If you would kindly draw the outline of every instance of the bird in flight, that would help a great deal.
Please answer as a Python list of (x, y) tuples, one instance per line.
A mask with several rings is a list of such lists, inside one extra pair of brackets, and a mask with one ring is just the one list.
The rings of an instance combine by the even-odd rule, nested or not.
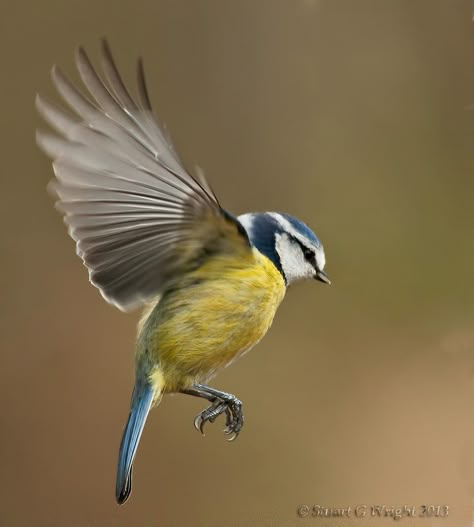
[(103, 40), (101, 52), (102, 74), (97, 73), (83, 48), (77, 48), (76, 65), (88, 95), (83, 95), (57, 67), (52, 68), (52, 81), (71, 113), (37, 96), (36, 108), (55, 132), (38, 131), (37, 140), (40, 147), (52, 158), (55, 178), (50, 186), (80, 257), (89, 271), (89, 279), (107, 301), (125, 312), (139, 306), (143, 309), (135, 349), (135, 381), (129, 414), (119, 451), (116, 486), (116, 502), (123, 504), (131, 494), (132, 466), (149, 411), (168, 393), (183, 393), (205, 399), (210, 405), (195, 418), (194, 426), (203, 433), (204, 425), (224, 413), (228, 438), (235, 439), (241, 431), (244, 421), (241, 402), (233, 395), (210, 387), (208, 383), (218, 371), (251, 349), (267, 332), (289, 285), (300, 279), (311, 278), (330, 284), (324, 271), (325, 256), (322, 244), (309, 227), (289, 214), (275, 212), (247, 213), (237, 217), (222, 207), (202, 173), (192, 175), (180, 160), (166, 132), (153, 111), (145, 81), (142, 61), (138, 60), (138, 97), (134, 98), (124, 84), (107, 43)]

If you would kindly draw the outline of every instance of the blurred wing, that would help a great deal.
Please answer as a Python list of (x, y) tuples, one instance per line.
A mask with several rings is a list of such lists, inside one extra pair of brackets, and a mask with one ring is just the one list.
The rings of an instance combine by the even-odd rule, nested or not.
[(57, 68), (53, 68), (52, 77), (58, 92), (79, 118), (72, 117), (66, 112), (38, 97), (37, 109), (59, 135), (38, 131), (38, 143), (52, 159), (56, 178), (52, 187), (59, 198), (58, 206), (63, 213), (71, 236), (77, 243), (77, 252), (88, 268), (91, 283), (98, 287), (106, 300), (123, 310), (131, 309), (160, 293), (169, 281), (186, 270), (197, 266), (203, 256), (213, 251), (248, 252), (250, 245), (244, 229), (235, 219), (221, 208), (214, 194), (202, 175), (197, 180), (185, 170), (170, 141), (153, 115), (145, 83), (141, 60), (138, 65), (139, 103), (131, 97), (118, 72), (108, 46), (104, 40), (102, 52), (102, 66), (106, 82), (99, 77), (82, 47), (77, 50), (76, 63), (83, 82), (94, 102), (83, 96)]

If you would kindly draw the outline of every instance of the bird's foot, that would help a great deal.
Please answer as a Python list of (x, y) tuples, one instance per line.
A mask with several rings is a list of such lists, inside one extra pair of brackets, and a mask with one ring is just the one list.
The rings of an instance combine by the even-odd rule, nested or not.
[(227, 394), (221, 393), (223, 394), (216, 397), (212, 405), (196, 416), (194, 423), (195, 428), (204, 435), (204, 425), (208, 422), (212, 423), (216, 420), (218, 416), (224, 413), (226, 414), (226, 426), (224, 433), (229, 436), (228, 440), (231, 441), (235, 440), (241, 431), (244, 421), (241, 401), (231, 394)]

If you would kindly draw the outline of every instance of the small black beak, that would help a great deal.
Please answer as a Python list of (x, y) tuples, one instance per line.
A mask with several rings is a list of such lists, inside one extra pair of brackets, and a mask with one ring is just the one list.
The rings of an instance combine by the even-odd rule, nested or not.
[(331, 283), (327, 275), (324, 271), (320, 270), (317, 270), (315, 277), (315, 279), (330, 285)]

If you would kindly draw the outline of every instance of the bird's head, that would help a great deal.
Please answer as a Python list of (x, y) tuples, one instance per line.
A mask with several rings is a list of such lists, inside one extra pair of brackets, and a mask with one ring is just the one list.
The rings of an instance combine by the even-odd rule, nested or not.
[(250, 213), (239, 216), (238, 220), (244, 227), (252, 244), (273, 262), (282, 274), (288, 286), (299, 279), (312, 278), (330, 284), (330, 280), (324, 271), (325, 263), (325, 256), (323, 246), (317, 237), (308, 226), (299, 220), (287, 214), (271, 212), (263, 213)]

